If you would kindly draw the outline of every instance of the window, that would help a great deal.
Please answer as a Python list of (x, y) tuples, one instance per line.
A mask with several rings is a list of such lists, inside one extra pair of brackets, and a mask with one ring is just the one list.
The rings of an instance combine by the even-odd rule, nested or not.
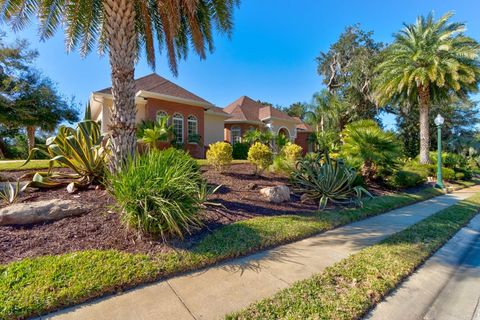
[(187, 131), (188, 135), (189, 143), (195, 143), (198, 139), (198, 121), (196, 117), (192, 115), (189, 115), (187, 119)]
[(183, 143), (184, 141), (184, 119), (182, 115), (177, 113), (176, 112), (173, 116), (173, 130), (175, 134), (176, 139), (176, 143)]
[(240, 127), (232, 127), (231, 130), (231, 140), (232, 144), (234, 144), (240, 142), (241, 142), (241, 131)]
[(160, 118), (164, 117), (168, 117), (168, 114), (164, 111), (158, 111), (156, 114), (156, 118), (157, 122)]

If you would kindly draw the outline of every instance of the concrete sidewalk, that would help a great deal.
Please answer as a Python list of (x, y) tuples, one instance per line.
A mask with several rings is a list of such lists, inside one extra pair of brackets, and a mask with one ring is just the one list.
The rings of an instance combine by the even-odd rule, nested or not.
[(371, 320), (401, 320), (405, 319), (414, 320), (480, 320), (480, 215), (477, 215), (468, 225), (460, 231), (444, 246), (438, 251), (419, 269), (393, 293), (370, 312), (366, 319)]
[(45, 319), (179, 319), (219, 319), (228, 313), (241, 309), (258, 300), (267, 297), (299, 280), (307, 278), (353, 253), (378, 242), (392, 234), (402, 230), (419, 221), (480, 191), (478, 186), (441, 196), (419, 203), (391, 211), (387, 213), (332, 230), (310, 238), (239, 259), (234, 260), (195, 272), (161, 281), (155, 284), (140, 287), (123, 293), (71, 308), (43, 317)]

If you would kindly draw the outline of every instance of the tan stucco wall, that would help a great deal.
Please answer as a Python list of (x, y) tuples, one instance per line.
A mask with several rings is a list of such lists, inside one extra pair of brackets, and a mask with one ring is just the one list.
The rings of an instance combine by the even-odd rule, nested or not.
[(205, 112), (205, 125), (204, 132), (205, 136), (204, 139), (205, 147), (212, 143), (220, 141), (224, 141), (224, 123), (225, 117), (212, 114)]
[(272, 125), (271, 130), (276, 134), (278, 134), (278, 132), (281, 128), (285, 128), (289, 131), (290, 137), (292, 141), (295, 139), (296, 135), (296, 124), (288, 121), (284, 121), (276, 119), (272, 119), (271, 122)]

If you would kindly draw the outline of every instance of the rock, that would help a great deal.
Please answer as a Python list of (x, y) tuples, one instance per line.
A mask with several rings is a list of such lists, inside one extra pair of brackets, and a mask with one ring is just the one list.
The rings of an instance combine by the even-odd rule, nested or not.
[(253, 190), (257, 188), (259, 186), (255, 183), (248, 183), (246, 187), (247, 190)]
[(74, 183), (70, 183), (70, 185), (69, 183), (66, 189), (69, 194), (72, 194), (78, 191), (78, 190)]
[(267, 201), (274, 203), (279, 203), (287, 201), (290, 201), (290, 190), (287, 186), (283, 185), (279, 185), (281, 186), (268, 187), (260, 189), (260, 194), (261, 194), (265, 197)]
[(89, 211), (89, 207), (77, 201), (69, 200), (52, 199), (50, 200), (46, 200), (24, 203), (16, 203), (0, 209), (0, 225), (22, 225), (40, 223), (48, 221), (53, 221), (72, 216), (77, 216), (85, 213)]

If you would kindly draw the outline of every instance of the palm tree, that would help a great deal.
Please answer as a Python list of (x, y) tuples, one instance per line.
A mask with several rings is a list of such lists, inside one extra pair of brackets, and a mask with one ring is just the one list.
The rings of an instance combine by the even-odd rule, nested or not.
[(339, 114), (339, 110), (341, 107), (341, 103), (335, 95), (331, 93), (326, 90), (322, 90), (321, 92), (317, 93), (313, 96), (313, 101), (305, 114), (305, 121), (310, 125), (314, 127), (316, 132), (324, 132), (330, 129), (338, 127)]
[(435, 22), (432, 13), (426, 17), (418, 17), (415, 24), (405, 25), (404, 29), (395, 35), (395, 42), (387, 48), (384, 55), (384, 60), (377, 68), (378, 75), (375, 87), (375, 97), (379, 105), (403, 102), (418, 103), (420, 112), (420, 163), (425, 164), (431, 162), (428, 156), (429, 148), (429, 110), (432, 102), (444, 100), (451, 94), (462, 96), (476, 90), (480, 76), (480, 68), (478, 59), (480, 50), (479, 44), (473, 39), (464, 35), (465, 25), (461, 23), (450, 23), (449, 20), (454, 14), (448, 13)]
[(65, 1), (21, 0), (0, 0), (0, 20), (11, 24), (13, 30), (18, 30), (26, 26), (33, 17), (38, 16), (40, 25), (39, 29), (41, 41), (50, 38), (59, 26), (65, 26), (66, 44), (68, 52), (78, 47), (82, 55), (87, 55), (97, 43), (100, 52), (108, 51), (111, 70), (113, 104), (111, 119), (111, 170), (116, 170), (134, 153), (136, 145), (135, 130), (135, 97), (134, 78), (135, 62), (139, 59), (141, 48), (145, 50), (147, 60), (151, 67), (155, 68), (155, 39), (160, 49), (165, 46), (171, 71), (177, 76), (177, 59), (186, 58), (191, 43), (195, 52), (203, 59), (208, 51), (213, 51), (213, 29), (230, 34), (232, 27), (233, 8), (238, 4), (240, 0), (166, 0), (152, 1), (130, 0), (87, 0)]

